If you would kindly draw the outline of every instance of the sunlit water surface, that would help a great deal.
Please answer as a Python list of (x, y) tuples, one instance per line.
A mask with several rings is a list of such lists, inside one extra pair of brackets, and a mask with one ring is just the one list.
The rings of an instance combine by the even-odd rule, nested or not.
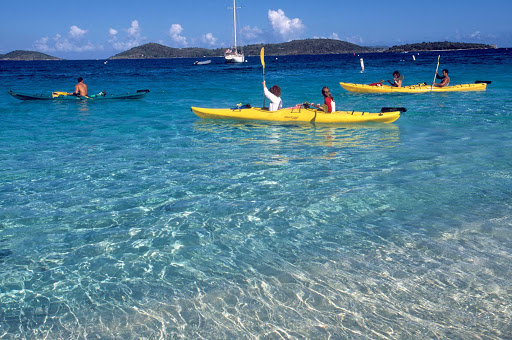
[[(389, 339), (505, 339), (512, 335), (512, 218), (511, 213), (512, 175), (512, 52), (502, 50), (441, 52), (441, 68), (449, 68), (452, 84), (492, 80), (486, 92), (406, 95), (364, 95), (345, 92), (337, 82), (367, 83), (390, 78), (395, 68), (405, 75), (404, 84), (432, 81), (438, 53), (402, 54), (266, 57), (266, 82), (281, 85), (285, 107), (306, 101), (321, 102), (321, 86), (330, 86), (339, 109), (377, 111), (384, 106), (404, 106), (409, 110), (394, 124), (324, 125), (199, 120), (190, 110), (190, 106), (225, 107), (241, 103), (262, 104), (260, 57), (250, 57), (244, 65), (225, 65), (216, 57), (209, 66), (193, 66), (194, 59), (125, 61), (0, 62), (0, 338), (55, 339), (259, 338), (280, 339), (310, 338)], [(6, 94), (9, 89), (30, 93), (72, 90), (77, 76), (83, 76), (91, 92), (123, 93), (145, 88), (152, 90), (143, 100), (110, 102), (21, 102)], [(359, 60), (364, 57), (366, 72), (360, 73)]]

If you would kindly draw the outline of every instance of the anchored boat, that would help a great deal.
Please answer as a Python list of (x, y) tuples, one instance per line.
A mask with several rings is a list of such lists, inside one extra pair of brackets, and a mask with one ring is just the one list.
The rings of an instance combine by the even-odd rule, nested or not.
[(224, 56), (226, 64), (227, 63), (242, 63), (245, 61), (245, 57), (243, 53), (244, 52), (238, 51), (237, 44), (237, 35), (236, 14), (236, 4), (235, 0), (233, 0), (233, 10), (234, 32), (234, 48), (232, 49), (228, 48), (225, 52)]

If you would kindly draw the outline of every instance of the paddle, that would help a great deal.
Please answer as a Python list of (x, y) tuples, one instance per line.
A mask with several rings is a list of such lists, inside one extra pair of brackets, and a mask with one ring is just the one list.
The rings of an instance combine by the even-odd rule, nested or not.
[(491, 81), (485, 81), (477, 80), (476, 79), (475, 84), (483, 83), (487, 84), (491, 84), (493, 82)]
[(390, 112), (399, 111), (402, 113), (402, 112), (406, 112), (408, 110), (404, 107), (382, 107), (380, 112), (382, 113), (386, 112)]
[(438, 60), (436, 70), (434, 77), (433, 84), (432, 82), (431, 88), (431, 92), (433, 91), (433, 87), (435, 82), (437, 73), (438, 73), (438, 69), (439, 65), (440, 55), (438, 55)]
[(64, 96), (72, 95), (72, 93), (70, 93), (62, 91), (55, 91), (53, 92), (52, 93), (52, 97), (55, 98), (61, 96), (61, 95)]
[[(260, 58), (263, 70), (263, 82), (265, 82), (265, 70), (264, 53), (264, 47), (262, 47), (260, 53)], [(265, 94), (263, 91), (263, 104), (262, 108), (266, 107), (265, 106)]]

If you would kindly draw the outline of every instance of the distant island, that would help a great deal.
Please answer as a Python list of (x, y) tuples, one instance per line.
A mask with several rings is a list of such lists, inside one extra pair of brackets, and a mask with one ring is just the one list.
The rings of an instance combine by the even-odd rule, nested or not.
[[(374, 49), (338, 40), (326, 39), (307, 39), (303, 40), (295, 40), (288, 42), (276, 44), (255, 44), (242, 47), (245, 55), (259, 55), (261, 47), (265, 47), (265, 54), (272, 55), (327, 54), (358, 53), (376, 51)], [(171, 58), (182, 58), (215, 57), (224, 55), (225, 48), (210, 49), (202, 48), (173, 48), (155, 43), (148, 43), (131, 49), (111, 57), (108, 59), (138, 59)]]
[(443, 42), (426, 42), (393, 46), (388, 50), (391, 52), (419, 51), (449, 50), (477, 49), (486, 49), (497, 48), (497, 45), (492, 45), (473, 43), (469, 43), (451, 42), (445, 41)]
[[(343, 41), (330, 39), (306, 39), (302, 40), (294, 40), (289, 42), (273, 44), (253, 44), (242, 47), (246, 56), (259, 56), (261, 47), (265, 47), (265, 54), (278, 56), (293, 55), (343, 54), (348, 53), (389, 52), (398, 52), (421, 51), (474, 49), (492, 49), (498, 47), (494, 45), (481, 44), (473, 43), (449, 42), (426, 42), (393, 46), (391, 48), (385, 47), (366, 47)], [(197, 47), (183, 48), (174, 48), (155, 43), (148, 43), (143, 45), (135, 47), (110, 57), (109, 59), (153, 59), (176, 58), (191, 58), (216, 57), (223, 56), (225, 48), (210, 49)], [(27, 51), (17, 50), (4, 54), (0, 54), (0, 60), (61, 60), (63, 59), (46, 54), (34, 51)]]
[(0, 60), (62, 60), (62, 59), (46, 54), (40, 52), (32, 51), (15, 50), (6, 54), (0, 54)]

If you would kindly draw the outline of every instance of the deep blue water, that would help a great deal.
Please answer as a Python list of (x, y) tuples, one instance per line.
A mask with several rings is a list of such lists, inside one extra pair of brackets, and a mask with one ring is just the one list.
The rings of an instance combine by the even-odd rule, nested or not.
[[(412, 53), (277, 57), (266, 57), (266, 81), (280, 86), (285, 107), (306, 101), (321, 102), (321, 86), (329, 86), (339, 109), (377, 111), (384, 106), (403, 106), (409, 109), (394, 124), (321, 125), (199, 120), (189, 106), (225, 107), (243, 103), (262, 105), (260, 57), (250, 57), (244, 65), (226, 65), (217, 57), (210, 65), (193, 66), (194, 59), (30, 62), (0, 62), (0, 338), (54, 339), (261, 338), (409, 339), (414, 338), (471, 339), (507, 339), (512, 335), (512, 207), (512, 50), (499, 50), (420, 53), (413, 62)], [(337, 82), (369, 83), (390, 78), (395, 68), (405, 75), (404, 85), (432, 81), (439, 53), (441, 57), (440, 69), (449, 68), (452, 84), (492, 80), (486, 92), (368, 95), (347, 93)], [(77, 76), (83, 76), (91, 92), (121, 93), (150, 88), (147, 98), (135, 101), (71, 102), (21, 102), (8, 95), (8, 89), (30, 93), (73, 90)], [(359, 60), (363, 56), (366, 69), (361, 74)]]

